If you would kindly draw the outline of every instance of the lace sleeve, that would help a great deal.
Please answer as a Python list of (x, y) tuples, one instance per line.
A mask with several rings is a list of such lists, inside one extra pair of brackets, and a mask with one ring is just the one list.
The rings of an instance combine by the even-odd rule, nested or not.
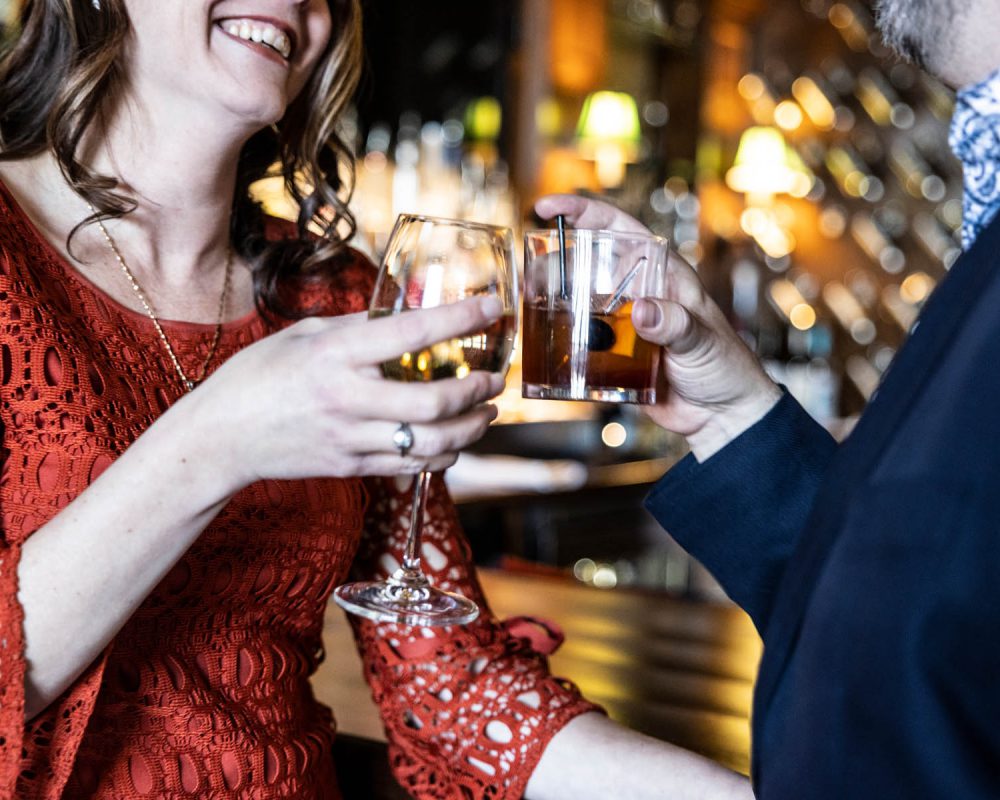
[[(17, 600), (17, 568), (21, 550), (17, 543), (9, 543), (2, 528), (0, 528), (0, 798), (13, 797), (20, 765), (24, 726), (24, 678), (25, 670), (23, 636), (23, 612)], [(7, 465), (0, 451), (0, 476)], [(4, 428), (0, 422), (0, 436)], [(4, 509), (0, 508), (0, 521)]]
[[(490, 613), (475, 575), (470, 550), (440, 475), (434, 476), (429, 493), (421, 553), (424, 566), (435, 585), (461, 593), (477, 601), (483, 612), (471, 625), (435, 629), (371, 623), (352, 618), (368, 681), (383, 716), (392, 767), (398, 781), (414, 798), (444, 800), (474, 797), (497, 799), (520, 797), (549, 739), (574, 716), (598, 708), (583, 699), (574, 685), (550, 675), (545, 656), (533, 649), (528, 638), (519, 637)], [(411, 491), (399, 491), (392, 479), (372, 479), (367, 483), (371, 495), (364, 536), (355, 566), (355, 577), (385, 576), (396, 568), (401, 558), (408, 524)]]
[[(109, 648), (56, 700), (26, 725), (24, 687), (26, 667), (23, 633), (23, 610), (18, 600), (18, 566), (24, 537), (11, 532), (7, 523), (12, 519), (22, 519), (30, 515), (29, 507), (0, 507), (0, 648), (0, 798), (59, 798), (72, 769), (84, 731), (92, 713), (100, 686)], [(9, 482), (7, 453), (0, 450), (0, 486)]]

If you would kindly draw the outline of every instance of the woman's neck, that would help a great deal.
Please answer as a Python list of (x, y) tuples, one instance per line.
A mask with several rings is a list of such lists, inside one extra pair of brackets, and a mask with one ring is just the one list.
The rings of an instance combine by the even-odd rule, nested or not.
[[(116, 177), (125, 193), (137, 202), (135, 210), (104, 225), (160, 317), (196, 321), (215, 321), (230, 239), (230, 220), (239, 150), (252, 131), (228, 132), (189, 122), (192, 117), (178, 111), (171, 120), (146, 121), (132, 111), (94, 126), (79, 151), (78, 159), (96, 174)], [(0, 163), (0, 177), (52, 246), (102, 290), (141, 313), (142, 309), (97, 225), (88, 225), (78, 231), (67, 246), (70, 232), (90, 214), (85, 201), (68, 185), (52, 152), (28, 159)], [(233, 261), (232, 284), (225, 317), (241, 317), (254, 308), (252, 277), (247, 264), (236, 257)]]
[(118, 113), (94, 131), (83, 150), (85, 162), (98, 174), (115, 176), (138, 205), (132, 213), (109, 224), (114, 235), (152, 271), (168, 281), (186, 282), (207, 269), (212, 271), (223, 262), (229, 242), (230, 221), (239, 152), (251, 132), (229, 129), (180, 111), (150, 119), (150, 113), (134, 104), (122, 104)]

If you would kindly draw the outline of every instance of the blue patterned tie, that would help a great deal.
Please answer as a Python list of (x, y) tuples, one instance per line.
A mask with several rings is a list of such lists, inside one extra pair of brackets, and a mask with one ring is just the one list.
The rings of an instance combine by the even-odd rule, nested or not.
[(962, 240), (965, 250), (971, 245), (1000, 209), (1000, 69), (983, 81), (958, 92), (948, 143), (963, 165), (964, 192)]

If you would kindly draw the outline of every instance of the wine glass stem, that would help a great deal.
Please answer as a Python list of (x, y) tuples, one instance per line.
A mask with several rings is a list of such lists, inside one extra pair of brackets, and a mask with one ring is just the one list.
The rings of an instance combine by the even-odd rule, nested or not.
[(419, 552), (420, 536), (422, 527), (427, 494), (432, 473), (428, 471), (421, 471), (415, 482), (410, 524), (403, 562), (404, 570), (421, 572)]

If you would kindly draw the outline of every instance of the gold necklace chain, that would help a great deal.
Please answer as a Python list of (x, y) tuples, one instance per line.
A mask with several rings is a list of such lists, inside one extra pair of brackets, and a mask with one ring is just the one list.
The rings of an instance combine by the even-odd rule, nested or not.
[[(209, 365), (215, 354), (221, 335), (225, 306), (230, 287), (233, 255), (231, 245), (227, 247), (224, 283), (219, 303), (218, 316), (214, 334), (209, 350), (196, 376), (189, 378), (182, 367), (172, 346), (142, 289), (101, 219), (96, 220), (99, 228), (146, 313), (152, 322), (179, 377), (185, 390), (190, 392), (204, 379)], [(98, 214), (91, 204), (90, 209), (93, 214)]]

